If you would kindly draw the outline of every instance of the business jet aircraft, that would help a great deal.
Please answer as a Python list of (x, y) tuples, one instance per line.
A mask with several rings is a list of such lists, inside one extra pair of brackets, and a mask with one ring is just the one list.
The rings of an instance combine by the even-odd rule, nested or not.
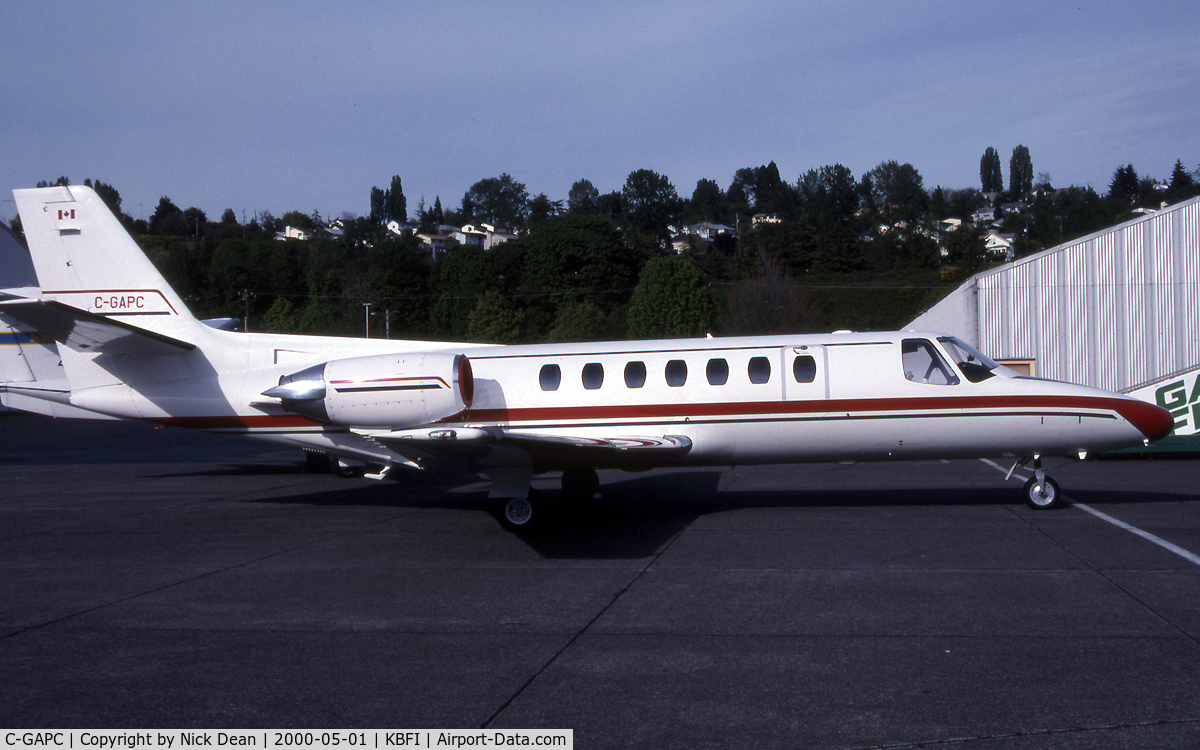
[(55, 341), (64, 375), (55, 387), (41, 387), (38, 380), (6, 383), (7, 392), (88, 414), (243, 435), (381, 467), (369, 477), (382, 478), (397, 469), (467, 468), (487, 474), (509, 525), (522, 526), (534, 516), (530, 485), (535, 472), (562, 471), (564, 491), (590, 497), (599, 489), (596, 469), (1009, 456), (1035, 468), (1023, 494), (1034, 509), (1059, 505), (1061, 490), (1042, 468), (1041, 457), (1102, 451), (1162, 438), (1173, 428), (1170, 413), (1152, 404), (1101, 390), (1017, 375), (954, 337), (918, 332), (854, 333), (510, 346), (247, 333), (219, 330), (196, 320), (92, 189), (73, 186), (13, 191), (41, 288), (9, 289), (0, 299), (0, 316)]

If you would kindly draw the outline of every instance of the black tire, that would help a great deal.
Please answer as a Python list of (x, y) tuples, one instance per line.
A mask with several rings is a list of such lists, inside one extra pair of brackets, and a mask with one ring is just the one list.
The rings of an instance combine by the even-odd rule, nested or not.
[(1049, 510), (1062, 506), (1062, 494), (1056, 481), (1049, 477), (1045, 478), (1044, 487), (1038, 487), (1037, 477), (1031, 477), (1024, 486), (1024, 497), (1027, 504), (1034, 510)]
[(511, 498), (503, 501), (499, 509), (501, 523), (508, 529), (514, 531), (530, 529), (538, 516), (534, 493), (531, 491), (527, 497)]

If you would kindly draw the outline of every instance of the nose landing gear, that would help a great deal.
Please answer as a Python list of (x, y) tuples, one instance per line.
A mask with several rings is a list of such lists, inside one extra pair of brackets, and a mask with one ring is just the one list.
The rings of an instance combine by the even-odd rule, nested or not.
[(1032, 461), (1034, 472), (1034, 476), (1027, 480), (1023, 489), (1023, 495), (1026, 502), (1030, 507), (1036, 510), (1047, 510), (1062, 506), (1062, 494), (1056, 481), (1047, 475), (1040, 459), (1040, 455), (1036, 454), (1030, 457), (1018, 461), (1009, 472), (1009, 477), (1020, 466)]

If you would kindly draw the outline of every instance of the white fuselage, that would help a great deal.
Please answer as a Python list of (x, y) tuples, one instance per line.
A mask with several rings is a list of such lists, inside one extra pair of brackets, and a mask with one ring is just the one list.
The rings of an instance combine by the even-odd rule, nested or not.
[[(437, 422), (437, 428), (497, 428), (526, 434), (600, 439), (681, 436), (690, 440), (691, 450), (662, 464), (712, 465), (1067, 454), (1100, 451), (1138, 443), (1148, 436), (1136, 423), (1140, 401), (1077, 385), (1020, 377), (1003, 368), (976, 384), (944, 360), (957, 383), (940, 374), (906, 373), (903, 341), (926, 342), (947, 357), (935, 334), (901, 333), (808, 335), (495, 347), (458, 344), (211, 332), (214, 341), (189, 354), (128, 361), (111, 386), (74, 391), (71, 403), (108, 414), (256, 437), (382, 463), (395, 460), (382, 445), (339, 438), (357, 425), (330, 425), (289, 412), (261, 395), (284, 375), (330, 360), (391, 352), (437, 351), (466, 353), (474, 371), (474, 397), (468, 411)], [(588, 463), (632, 467), (658, 462), (631, 451)], [(533, 465), (547, 469), (573, 460), (533, 456)]]

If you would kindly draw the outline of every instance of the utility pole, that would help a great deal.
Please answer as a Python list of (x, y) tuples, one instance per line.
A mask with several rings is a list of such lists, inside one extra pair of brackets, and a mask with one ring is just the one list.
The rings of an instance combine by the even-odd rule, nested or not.
[(242, 297), (244, 304), (244, 311), (243, 332), (249, 332), (248, 322), (249, 312), (249, 304), (251, 296), (250, 292), (246, 289), (242, 289)]
[(369, 339), (369, 309), (372, 303), (365, 302), (361, 304), (364, 306), (365, 328), (365, 337)]
[(390, 316), (396, 311), (389, 309), (385, 311), (385, 338), (390, 340)]

